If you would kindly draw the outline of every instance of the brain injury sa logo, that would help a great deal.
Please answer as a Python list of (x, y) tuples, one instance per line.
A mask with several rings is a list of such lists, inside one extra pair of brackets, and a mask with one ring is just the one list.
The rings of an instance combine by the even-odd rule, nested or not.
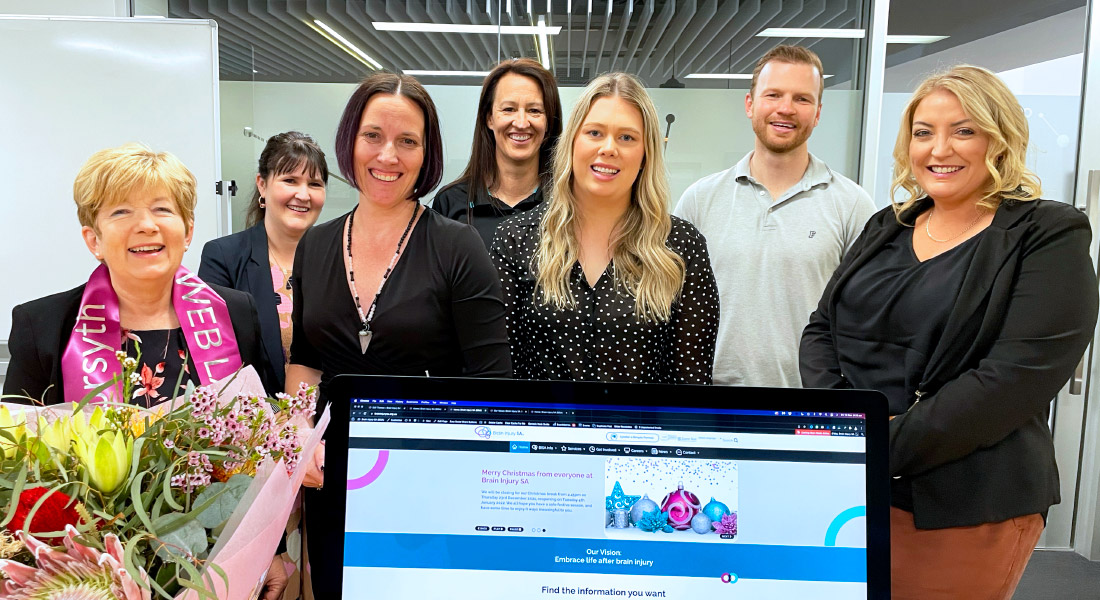
[(491, 436), (491, 428), (484, 426), (480, 426), (475, 429), (474, 433), (478, 436), (485, 439), (489, 439)]

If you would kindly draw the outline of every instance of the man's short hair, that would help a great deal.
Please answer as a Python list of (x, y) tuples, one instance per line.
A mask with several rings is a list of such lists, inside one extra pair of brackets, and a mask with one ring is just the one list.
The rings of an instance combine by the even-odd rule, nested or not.
[(753, 96), (760, 73), (765, 65), (774, 61), (795, 64), (805, 64), (817, 68), (820, 84), (818, 103), (821, 103), (824, 86), (824, 79), (822, 62), (817, 54), (808, 48), (802, 46), (788, 45), (778, 45), (770, 50), (758, 60), (753, 71), (749, 95)]

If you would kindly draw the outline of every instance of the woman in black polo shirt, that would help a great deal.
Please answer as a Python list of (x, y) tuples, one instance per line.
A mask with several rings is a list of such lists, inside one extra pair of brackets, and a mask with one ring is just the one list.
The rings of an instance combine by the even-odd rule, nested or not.
[(462, 176), (442, 189), (434, 199), (433, 208), (445, 216), (475, 226), (488, 249), (491, 245), (496, 227), (509, 216), (531, 209), (541, 203), (545, 185), (549, 182), (551, 154), (561, 130), (561, 108), (555, 79), (551, 73), (530, 58), (509, 59), (497, 65), (484, 80), (480, 97), (470, 160)]

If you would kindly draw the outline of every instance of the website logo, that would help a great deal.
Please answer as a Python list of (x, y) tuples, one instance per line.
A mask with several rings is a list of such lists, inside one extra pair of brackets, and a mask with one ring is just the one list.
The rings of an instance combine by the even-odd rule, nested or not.
[(490, 428), (485, 426), (480, 426), (474, 429), (474, 434), (484, 439), (490, 439), (492, 433)]
[(723, 573), (720, 577), (721, 581), (724, 583), (732, 584), (737, 582), (739, 579), (736, 573)]

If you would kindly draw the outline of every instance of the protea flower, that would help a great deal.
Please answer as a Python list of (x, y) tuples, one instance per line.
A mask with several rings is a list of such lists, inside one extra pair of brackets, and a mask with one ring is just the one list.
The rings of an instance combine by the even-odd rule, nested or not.
[(68, 453), (71, 445), (71, 433), (70, 428), (66, 419), (58, 418), (49, 423), (45, 418), (38, 416), (37, 435), (41, 441), (61, 454), (64, 455)]
[(87, 472), (93, 487), (106, 494), (116, 491), (126, 479), (130, 469), (133, 451), (133, 440), (124, 432), (115, 430), (97, 407), (88, 423), (84, 423), (83, 416), (78, 414), (73, 420), (73, 447), (80, 462)]
[(37, 568), (8, 560), (0, 560), (0, 570), (8, 579), (3, 582), (2, 597), (8, 600), (150, 600), (150, 592), (136, 583), (123, 566), (123, 546), (114, 534), (104, 535), (105, 553), (76, 542), (77, 530), (69, 525), (64, 540), (65, 551), (56, 550), (29, 535), (17, 534), (35, 558)]

